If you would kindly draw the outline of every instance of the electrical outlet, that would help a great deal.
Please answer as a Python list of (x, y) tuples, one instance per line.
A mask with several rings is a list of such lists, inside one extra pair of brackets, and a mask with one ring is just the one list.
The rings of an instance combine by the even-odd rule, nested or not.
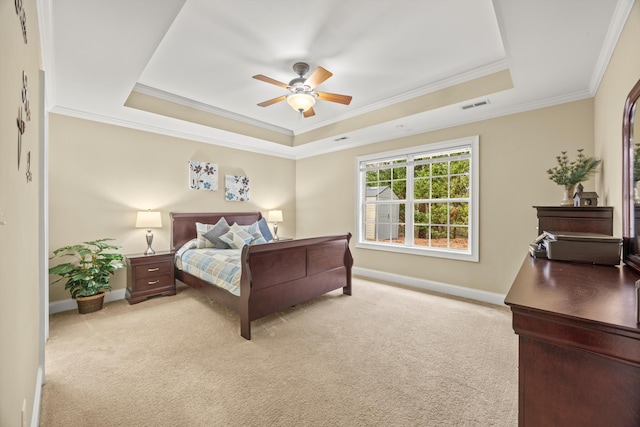
[(21, 417), (21, 427), (27, 427), (26, 410), (26, 408), (27, 402), (25, 397), (23, 400), (22, 406)]

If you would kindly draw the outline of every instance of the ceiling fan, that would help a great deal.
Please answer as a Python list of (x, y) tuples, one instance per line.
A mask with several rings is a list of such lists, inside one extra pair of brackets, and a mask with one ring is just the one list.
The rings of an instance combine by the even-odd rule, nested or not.
[(351, 96), (314, 91), (314, 89), (333, 75), (332, 73), (322, 67), (318, 66), (312, 74), (306, 80), (303, 76), (309, 71), (309, 64), (302, 62), (298, 62), (293, 65), (293, 70), (299, 77), (294, 78), (287, 84), (260, 74), (252, 77), (255, 79), (281, 87), (289, 90), (290, 94), (280, 96), (263, 102), (256, 105), (266, 107), (284, 100), (296, 111), (300, 112), (305, 118), (310, 117), (315, 115), (313, 107), (317, 99), (349, 105), (352, 98)]

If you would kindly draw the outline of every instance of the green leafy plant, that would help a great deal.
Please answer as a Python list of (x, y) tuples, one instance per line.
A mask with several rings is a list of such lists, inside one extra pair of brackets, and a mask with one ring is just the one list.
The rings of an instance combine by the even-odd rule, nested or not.
[(577, 159), (570, 162), (566, 151), (562, 151), (560, 156), (556, 156), (557, 166), (547, 170), (550, 179), (558, 185), (575, 185), (587, 179), (593, 175), (602, 161), (593, 157), (584, 155), (583, 149), (577, 149)]
[(121, 249), (121, 246), (112, 245), (106, 242), (114, 239), (105, 238), (97, 240), (84, 242), (80, 244), (63, 247), (55, 250), (51, 259), (66, 257), (73, 257), (73, 261), (59, 264), (49, 268), (49, 274), (61, 276), (50, 285), (66, 279), (65, 289), (69, 290), (72, 298), (91, 296), (111, 289), (109, 282), (110, 278), (117, 269), (124, 267), (122, 254), (104, 251), (113, 251)]

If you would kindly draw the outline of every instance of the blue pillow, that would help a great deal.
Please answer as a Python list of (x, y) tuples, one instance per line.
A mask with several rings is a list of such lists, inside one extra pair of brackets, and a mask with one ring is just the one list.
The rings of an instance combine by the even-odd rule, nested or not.
[(266, 242), (273, 240), (273, 236), (268, 226), (266, 219), (263, 216), (258, 222), (258, 226), (261, 233)]

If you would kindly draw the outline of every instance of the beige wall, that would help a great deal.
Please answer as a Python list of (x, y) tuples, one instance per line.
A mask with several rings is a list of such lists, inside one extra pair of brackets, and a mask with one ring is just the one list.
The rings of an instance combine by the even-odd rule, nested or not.
[(623, 108), (629, 92), (640, 77), (640, 56), (638, 52), (640, 37), (640, 2), (636, 2), (628, 18), (625, 26), (596, 95), (594, 103), (595, 117), (594, 125), (595, 133), (595, 153), (604, 160), (603, 173), (598, 181), (597, 192), (608, 197), (609, 205), (614, 206), (614, 228), (616, 235), (621, 236), (622, 224), (622, 124)]
[[(0, 226), (0, 426), (20, 426), (22, 406), (25, 399), (25, 425), (29, 425), (34, 401), (39, 361), (40, 307), (38, 245), (41, 239), (38, 226), (40, 179), (38, 164), (40, 160), (39, 138), (40, 122), (39, 82), (40, 50), (35, 0), (24, 0), (23, 5), (26, 14), (28, 44), (24, 43), (20, 24), (13, 1), (0, 1), (0, 51), (2, 55), (0, 62), (0, 131), (0, 221), (6, 221), (6, 225)], [(23, 70), (27, 73), (31, 114), (31, 121), (26, 121), (26, 129), (22, 140), (23, 148), (20, 170), (17, 166), (17, 131), (16, 120), (22, 101), (21, 95)], [(27, 183), (25, 174), (27, 155), (31, 151), (31, 169), (34, 173), (32, 182)]]
[[(298, 236), (350, 231), (354, 233), (355, 213), (355, 158), (361, 155), (459, 138), (479, 134), (480, 160), (480, 259), (478, 263), (353, 248), (355, 266), (363, 268), (503, 294), (507, 292), (527, 252), (528, 244), (536, 235), (537, 218), (533, 205), (559, 205), (562, 198), (562, 188), (550, 181), (545, 171), (555, 165), (555, 156), (565, 149), (575, 157), (575, 150), (582, 148), (591, 155), (593, 149), (593, 100), (586, 100), (409, 137), (301, 160), (297, 163), (297, 226)], [(588, 181), (585, 186), (588, 190), (596, 185)]]
[[(125, 253), (140, 253), (146, 249), (145, 230), (134, 228), (137, 211), (149, 209), (162, 211), (163, 228), (154, 230), (154, 250), (169, 250), (170, 228), (169, 212), (203, 212), (262, 211), (265, 216), (269, 209), (279, 208), (283, 210), (284, 221), (279, 227), (279, 235), (295, 235), (296, 214), (295, 203), (295, 161), (242, 151), (64, 116), (52, 114), (50, 118), (50, 169), (49, 180), (50, 249), (104, 237), (114, 237)], [(191, 159), (219, 164), (219, 191), (192, 190), (188, 188), (188, 163)], [(250, 180), (250, 202), (228, 202), (224, 200), (224, 174), (247, 176)], [(51, 287), (51, 301), (68, 299), (69, 295), (61, 283)], [(111, 282), (114, 289), (124, 288), (126, 284), (126, 272), (119, 269)]]

